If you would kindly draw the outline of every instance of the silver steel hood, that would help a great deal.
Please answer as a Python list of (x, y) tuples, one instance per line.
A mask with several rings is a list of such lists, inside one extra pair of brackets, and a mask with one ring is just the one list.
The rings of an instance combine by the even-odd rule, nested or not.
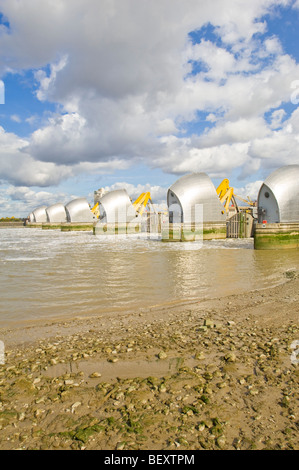
[(85, 198), (78, 198), (68, 203), (65, 207), (66, 214), (67, 218), (67, 222), (72, 223), (86, 223), (93, 222), (97, 220), (96, 216), (93, 214), (87, 201)]
[(258, 196), (258, 202), (259, 222), (261, 223), (265, 220), (269, 223), (286, 223), (299, 222), (299, 165), (289, 165), (278, 169), (268, 176), (261, 187)]
[(137, 214), (126, 190), (125, 189), (121, 189), (106, 193), (99, 201), (100, 216), (99, 223), (107, 223), (111, 224), (120, 223), (128, 223), (135, 219), (136, 219)]
[(226, 218), (222, 204), (221, 204), (214, 185), (208, 175), (204, 173), (194, 173), (183, 176), (179, 179), (168, 189), (167, 200), (169, 210), (171, 211), (171, 207), (177, 207), (177, 210), (181, 211), (182, 216), (181, 221), (183, 223), (193, 222), (192, 218), (195, 206), (199, 206), (202, 205), (203, 211), (203, 222), (205, 223), (209, 222), (214, 223), (226, 222)]
[(59, 203), (56, 204), (51, 206), (46, 209), (47, 219), (48, 223), (65, 223), (67, 220), (66, 212), (65, 207), (63, 204)]
[(47, 217), (46, 210), (47, 206), (42, 206), (37, 208), (32, 212), (33, 218), (33, 222), (38, 223), (43, 223), (47, 222)]

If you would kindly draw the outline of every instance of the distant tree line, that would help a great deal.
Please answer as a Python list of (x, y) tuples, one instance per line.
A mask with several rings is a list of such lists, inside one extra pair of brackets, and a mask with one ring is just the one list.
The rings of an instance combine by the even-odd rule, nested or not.
[(0, 218), (0, 223), (3, 222), (22, 222), (23, 220), (19, 218), (11, 217), (5, 217)]

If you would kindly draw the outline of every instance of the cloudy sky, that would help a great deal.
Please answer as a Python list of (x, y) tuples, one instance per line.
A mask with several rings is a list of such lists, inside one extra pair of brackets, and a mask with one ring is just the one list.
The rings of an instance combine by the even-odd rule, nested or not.
[(165, 199), (167, 188), (182, 175), (194, 171), (208, 173), (216, 186), (226, 176), (241, 195), (255, 198), (262, 181), (273, 170), (281, 166), (299, 162), (299, 0), (106, 0), (0, 0), (0, 215), (27, 216), (37, 205), (69, 202), (72, 198), (85, 196), (92, 203), (94, 190), (103, 187), (110, 189), (125, 187), (134, 199), (145, 189), (151, 190), (153, 201), (160, 202)]

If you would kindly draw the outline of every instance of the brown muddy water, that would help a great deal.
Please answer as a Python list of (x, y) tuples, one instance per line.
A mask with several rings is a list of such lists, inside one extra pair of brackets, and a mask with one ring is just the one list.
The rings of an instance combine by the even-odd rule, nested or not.
[(30, 321), (108, 313), (119, 315), (123, 312), (138, 310), (152, 306), (172, 304), (183, 301), (194, 301), (223, 296), (248, 290), (253, 290), (281, 284), (285, 279), (285, 271), (299, 269), (299, 251), (287, 250), (265, 251), (254, 251), (252, 239), (211, 241), (206, 242), (165, 244), (158, 239), (154, 240), (135, 237), (112, 238), (95, 236), (90, 233), (63, 233), (59, 231), (46, 231), (35, 229), (0, 229), (0, 328), (8, 327)]

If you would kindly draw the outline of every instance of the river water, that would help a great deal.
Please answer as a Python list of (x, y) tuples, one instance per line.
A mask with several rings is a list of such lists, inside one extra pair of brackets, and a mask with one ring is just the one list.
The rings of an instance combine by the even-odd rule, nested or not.
[(284, 273), (291, 269), (299, 269), (299, 250), (254, 251), (252, 239), (212, 241), (191, 243), (163, 243), (159, 240), (133, 237), (96, 237), (92, 233), (76, 232), (44, 231), (40, 229), (18, 228), (20, 229), (0, 229), (0, 327), (7, 327), (27, 321), (107, 313), (114, 315), (130, 310), (182, 301), (193, 301), (276, 285), (284, 281)]

